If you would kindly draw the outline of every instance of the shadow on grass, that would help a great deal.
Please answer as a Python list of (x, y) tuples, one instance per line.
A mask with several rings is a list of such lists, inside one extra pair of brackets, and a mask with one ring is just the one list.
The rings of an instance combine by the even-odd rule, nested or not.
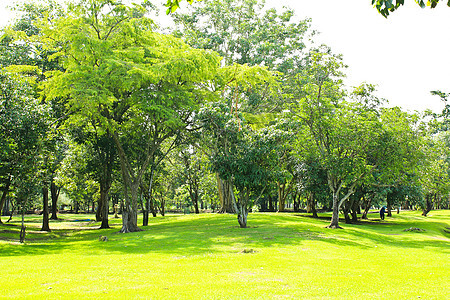
[[(151, 219), (149, 226), (141, 227), (144, 231), (126, 234), (118, 233), (120, 226), (109, 229), (95, 230), (57, 229), (48, 234), (32, 231), (29, 236), (25, 245), (18, 245), (14, 243), (0, 244), (0, 256), (42, 255), (56, 253), (68, 250), (96, 255), (112, 253), (135, 254), (156, 253), (181, 255), (185, 256), (220, 253), (238, 253), (245, 249), (259, 249), (288, 246), (298, 246), (307, 241), (312, 240), (332, 246), (350, 246), (362, 249), (372, 248), (376, 245), (392, 246), (404, 249), (429, 247), (449, 251), (449, 235), (438, 230), (448, 227), (448, 223), (428, 220), (420, 222), (410, 221), (404, 219), (387, 222), (380, 227), (380, 222), (372, 220), (359, 222), (361, 224), (342, 224), (345, 230), (334, 230), (325, 228), (329, 223), (329, 218), (313, 219), (302, 215), (257, 213), (249, 216), (249, 228), (242, 229), (237, 226), (235, 215), (171, 216)], [(14, 234), (17, 239), (19, 231), (16, 226), (17, 233), (10, 227), (6, 228), (0, 225), (0, 235), (10, 236)], [(425, 228), (427, 233), (407, 233), (402, 230), (413, 226)], [(109, 237), (107, 242), (99, 241), (99, 235)], [(431, 233), (439, 238), (432, 240)]]

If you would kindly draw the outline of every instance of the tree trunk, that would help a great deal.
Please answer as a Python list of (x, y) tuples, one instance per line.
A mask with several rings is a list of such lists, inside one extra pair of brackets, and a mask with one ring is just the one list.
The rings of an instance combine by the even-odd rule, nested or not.
[[(4, 216), (9, 216), (10, 214), (10, 209), (11, 201), (9, 197), (6, 197), (6, 199), (2, 210), (0, 214)], [(0, 222), (1, 224), (1, 219)]]
[(387, 215), (388, 217), (392, 217), (392, 208), (391, 204), (388, 203), (387, 206)]
[(333, 191), (333, 206), (331, 222), (329, 226), (327, 226), (327, 228), (338, 229), (336, 228), (341, 228), (339, 225), (339, 193), (335, 191)]
[(49, 200), (48, 193), (48, 189), (47, 184), (44, 183), (44, 187), (42, 188), (43, 198), (43, 213), (42, 211), (43, 219), (41, 231), (43, 231), (50, 232), (49, 221), (49, 208), (48, 204)]
[(150, 201), (150, 210), (152, 214), (152, 215), (154, 218), (157, 217), (157, 210), (154, 199), (153, 200), (153, 195)]
[(279, 184), (278, 182), (278, 197), (279, 201), (278, 212), (284, 212), (285, 210), (285, 183)]
[[(125, 233), (142, 231), (137, 225), (137, 215), (138, 193), (137, 191), (139, 186), (139, 182), (133, 182), (130, 188), (131, 192), (130, 195), (126, 195), (126, 199), (124, 207), (122, 222), (122, 227), (119, 233)], [(128, 197), (131, 196), (131, 199)]]
[(238, 215), (237, 217), (240, 228), (247, 228), (248, 205), (249, 196), (249, 192), (247, 188), (245, 188), (244, 191), (241, 191), (239, 196), (239, 200), (237, 204)]
[(311, 192), (308, 196), (307, 205), (307, 211), (308, 213), (312, 213), (312, 215), (314, 218), (318, 218), (315, 202), (314, 193)]
[(52, 177), (50, 189), (51, 190), (52, 208), (52, 212), (51, 219), (54, 220), (58, 220), (57, 215), (58, 210), (57, 207), (57, 201), (59, 196), (60, 190), (60, 188), (57, 188), (57, 187)]
[(368, 217), (367, 216), (370, 208), (373, 195), (371, 195), (368, 199), (368, 200), (364, 202), (365, 208), (363, 213), (361, 217), (361, 219), (368, 219)]
[(22, 211), (22, 216), (21, 229), (19, 239), (20, 243), (24, 243), (25, 239), (26, 231), (25, 233), (26, 229), (26, 228), (24, 224), (24, 213), (26, 212)]
[[(424, 209), (423, 210), (422, 216), (425, 216), (426, 217), (428, 213), (432, 210), (432, 204), (431, 199), (432, 195), (430, 194), (426, 196), (426, 205)], [(436, 197), (436, 196), (437, 195), (433, 196)]]
[(293, 203), (294, 207), (293, 208), (294, 212), (298, 212), (299, 210), (299, 194), (300, 193), (296, 192), (293, 197)]
[(76, 200), (74, 200), (74, 208), (75, 214), (78, 214), (79, 212), (79, 202)]
[(350, 224), (352, 223), (350, 218), (348, 214), (349, 214), (350, 210), (350, 208), (352, 204), (350, 199), (349, 199), (345, 201), (343, 207), (342, 206), (342, 211), (344, 216), (345, 222), (346, 224)]
[(144, 210), (143, 219), (143, 226), (148, 226), (149, 213), (149, 209), (151, 209), (154, 218), (155, 216), (156, 218), (156, 212), (153, 206), (152, 199), (152, 189), (153, 185), (154, 169), (152, 165), (150, 172), (150, 178), (149, 183), (148, 194), (145, 194), (145, 192), (143, 192), (146, 203), (145, 208), (146, 206), (146, 210)]
[(0, 200), (0, 224), (2, 224), (1, 217), (1, 216), (3, 209), (4, 205), (6, 201), (7, 194), (8, 194), (11, 183), (11, 176), (9, 176), (7, 181), (4, 187), (1, 199)]
[(235, 198), (233, 189), (233, 185), (230, 180), (222, 180), (217, 173), (216, 175), (218, 187), (218, 192), (221, 205), (220, 212), (221, 213), (236, 213), (234, 206)]
[(143, 203), (141, 203), (143, 210), (143, 226), (148, 226), (149, 217), (150, 205), (150, 201), (146, 198), (148, 198), (148, 196), (145, 192), (145, 189), (142, 187), (141, 186), (142, 192), (143, 197), (144, 195), (145, 202)]
[(195, 211), (195, 214), (199, 214), (198, 198), (198, 194), (197, 191), (193, 191), (192, 193), (191, 191), (191, 198), (193, 202)]
[(352, 222), (355, 223), (358, 221), (358, 216), (357, 218), (358, 210), (360, 210), (360, 201), (358, 200), (354, 200), (352, 205), (351, 208), (351, 212)]
[(270, 194), (268, 194), (269, 206), (269, 210), (270, 212), (274, 212), (275, 210), (273, 203), (272, 198)]
[(103, 229), (110, 228), (108, 223), (109, 205), (108, 197), (109, 191), (110, 188), (108, 183), (104, 181), (103, 180), (100, 184), (100, 199), (99, 204), (96, 212), (100, 212), (100, 219), (102, 222), (100, 228), (101, 229)]
[(102, 189), (101, 185), (103, 184), (100, 184), (100, 199), (99, 197), (96, 213), (96, 221), (98, 222), (102, 220), (103, 207), (103, 203), (101, 197), (102, 199)]

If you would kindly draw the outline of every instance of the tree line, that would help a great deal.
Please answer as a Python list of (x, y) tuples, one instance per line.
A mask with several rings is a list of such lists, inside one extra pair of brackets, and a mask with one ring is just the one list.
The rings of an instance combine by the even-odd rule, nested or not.
[(366, 83), (350, 88), (343, 84), (346, 67), (342, 58), (325, 45), (315, 45), (311, 20), (297, 20), (293, 10), (286, 8), (281, 11), (264, 8), (264, 0), (216, 0), (196, 3), (185, 11), (172, 14), (173, 27), (163, 30), (148, 16), (156, 8), (146, 0), (139, 5), (125, 5), (121, 1), (99, 0), (83, 0), (64, 6), (52, 1), (19, 5), (20, 17), (2, 30), (0, 44), (0, 158), (1, 210), (17, 211), (23, 215), (32, 208), (41, 207), (43, 218), (42, 231), (50, 231), (49, 218), (57, 219), (59, 194), (63, 193), (71, 200), (71, 211), (94, 210), (102, 228), (108, 228), (108, 215), (114, 207), (122, 213), (122, 233), (139, 231), (138, 212), (143, 212), (143, 226), (148, 225), (150, 215), (165, 214), (167, 210), (199, 212), (205, 210), (236, 214), (240, 227), (246, 227), (249, 210), (269, 211), (306, 210), (316, 217), (319, 209), (333, 212), (329, 228), (339, 228), (340, 211), (349, 223), (366, 217), (370, 207), (386, 205), (388, 209), (420, 207), (425, 215), (433, 208), (448, 208), (450, 186), (449, 175), (448, 94), (438, 91), (433, 92), (446, 103), (442, 113), (411, 113), (387, 105), (387, 100), (377, 97), (375, 85)]

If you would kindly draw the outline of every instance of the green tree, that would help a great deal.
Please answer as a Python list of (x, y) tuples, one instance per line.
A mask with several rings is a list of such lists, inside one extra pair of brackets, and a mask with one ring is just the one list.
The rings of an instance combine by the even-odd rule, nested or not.
[[(193, 49), (174, 37), (155, 33), (152, 29), (152, 21), (144, 17), (146, 10), (144, 6), (137, 5), (130, 7), (117, 2), (98, 0), (86, 0), (77, 5), (71, 5), (65, 17), (57, 20), (53, 25), (44, 27), (43, 31), (51, 47), (58, 48), (58, 52), (53, 57), (60, 59), (65, 71), (55, 71), (50, 73), (46, 91), (49, 97), (62, 97), (67, 98), (72, 111), (96, 120), (106, 129), (110, 130), (119, 156), (125, 201), (121, 233), (137, 231), (137, 211), (139, 191), (143, 175), (149, 167), (156, 152), (164, 141), (177, 135), (188, 126), (196, 106), (205, 96), (198, 83), (211, 79), (217, 69), (219, 58), (215, 53)], [(132, 142), (136, 142), (132, 147), (128, 147)]]
[(2, 186), (2, 195), (0, 203), (0, 211), (5, 203), (7, 194), (15, 183), (19, 184), (28, 181), (20, 178), (29, 178), (33, 175), (39, 174), (38, 169), (42, 147), (42, 141), (49, 125), (48, 107), (35, 99), (31, 88), (23, 78), (2, 72), (0, 72), (0, 144), (2, 145), (0, 153), (0, 178)]
[[(395, 2), (392, 0), (372, 0), (372, 4), (378, 11), (382, 15), (387, 18), (389, 15), (391, 13), (398, 9), (400, 6), (404, 5), (405, 0), (395, 0)], [(432, 8), (435, 8), (440, 1), (441, 0), (426, 0), (428, 1), (420, 0), (415, 0), (415, 2), (422, 8), (426, 8), (424, 7), (428, 6)], [(450, 1), (447, 1), (447, 6), (449, 6), (450, 8)], [(174, 6), (174, 4), (171, 5)]]

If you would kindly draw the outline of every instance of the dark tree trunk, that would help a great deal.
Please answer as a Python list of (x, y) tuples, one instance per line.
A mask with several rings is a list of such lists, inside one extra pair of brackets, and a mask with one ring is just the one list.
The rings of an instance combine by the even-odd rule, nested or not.
[[(372, 198), (373, 196), (372, 195), (366, 200), (368, 201), (364, 201), (365, 208), (363, 213), (361, 217), (361, 219), (368, 219), (368, 217), (367, 217), (371, 204)], [(364, 200), (364, 197), (363, 198)]]
[[(2, 196), (0, 199), (0, 216), (3, 210), (4, 205), (6, 201), (7, 195), (8, 194), (11, 183), (11, 176), (9, 176), (7, 181), (3, 189)], [(1, 217), (0, 218), (0, 224), (2, 224)]]
[[(428, 213), (432, 210), (432, 203), (431, 199), (432, 195), (430, 194), (426, 196), (426, 204), (423, 210), (422, 216), (425, 216), (426, 217)], [(436, 197), (436, 195), (433, 196)]]
[(47, 184), (44, 184), (44, 186), (42, 190), (43, 196), (43, 211), (42, 213), (43, 219), (41, 231), (45, 231), (50, 232), (49, 221), (49, 208), (48, 204), (49, 200), (48, 193), (48, 189)]
[(20, 243), (24, 243), (26, 234), (26, 228), (24, 224), (24, 212), (23, 210), (22, 215), (21, 229), (20, 233), (19, 238)]
[(392, 217), (392, 208), (391, 204), (388, 203), (387, 206), (387, 215), (388, 217)]
[(150, 210), (152, 214), (152, 215), (154, 218), (157, 217), (157, 208), (155, 204), (155, 202), (153, 198), (153, 196), (150, 201)]
[[(10, 214), (10, 209), (11, 201), (9, 197), (6, 197), (6, 199), (2, 210), (1, 215), (5, 216), (9, 216)], [(0, 222), (1, 224), (1, 220), (0, 218)]]
[(300, 207), (299, 206), (299, 194), (300, 193), (296, 192), (293, 197), (293, 206), (294, 206), (293, 208), (294, 212), (298, 212)]
[(352, 222), (349, 216), (350, 208), (352, 204), (350, 199), (349, 199), (345, 201), (343, 207), (342, 206), (342, 210), (344, 217), (346, 225), (347, 224), (351, 224)]
[(307, 211), (308, 213), (312, 213), (312, 215), (314, 218), (318, 218), (317, 212), (316, 209), (314, 193), (310, 193), (308, 196), (308, 200)]
[(52, 208), (52, 212), (51, 219), (54, 220), (58, 220), (57, 215), (58, 210), (57, 207), (57, 201), (59, 196), (60, 190), (60, 188), (57, 188), (53, 178), (52, 179), (50, 189), (51, 190)]
[(352, 222), (356, 223), (358, 220), (357, 213), (358, 215), (358, 210), (360, 210), (360, 201), (358, 200), (354, 200), (352, 205), (351, 208), (351, 212)]
[(273, 202), (273, 200), (270, 194), (268, 194), (269, 206), (269, 210), (270, 212), (274, 212), (275, 210)]
[(100, 229), (104, 229), (109, 228), (108, 217), (109, 209), (108, 196), (110, 187), (108, 183), (104, 181), (100, 183), (100, 198), (99, 203), (97, 208), (97, 212), (100, 212), (100, 219), (102, 222), (100, 228)]
[(278, 184), (278, 197), (279, 203), (278, 208), (278, 212), (284, 212), (285, 210), (285, 190), (286, 184), (284, 183), (280, 184)]
[(153, 217), (156, 217), (156, 211), (153, 204), (152, 199), (153, 185), (154, 171), (154, 167), (152, 166), (150, 170), (150, 176), (148, 189), (148, 193), (145, 192), (143, 187), (142, 187), (145, 200), (146, 200), (145, 208), (143, 216), (143, 226), (148, 226), (149, 216), (149, 209), (152, 211)]
[(195, 212), (195, 214), (199, 214), (198, 197), (198, 192), (196, 191), (192, 191), (191, 189), (190, 193), (191, 199), (193, 203)]
[(161, 199), (161, 206), (160, 210), (161, 216), (165, 216), (165, 201), (163, 197)]
[(78, 214), (79, 212), (79, 202), (76, 200), (74, 200), (74, 210), (75, 214)]
[(103, 207), (101, 206), (103, 205), (101, 197), (102, 197), (101, 184), (100, 185), (100, 199), (98, 201), (96, 213), (95, 216), (96, 214), (96, 221), (98, 222), (102, 220)]

